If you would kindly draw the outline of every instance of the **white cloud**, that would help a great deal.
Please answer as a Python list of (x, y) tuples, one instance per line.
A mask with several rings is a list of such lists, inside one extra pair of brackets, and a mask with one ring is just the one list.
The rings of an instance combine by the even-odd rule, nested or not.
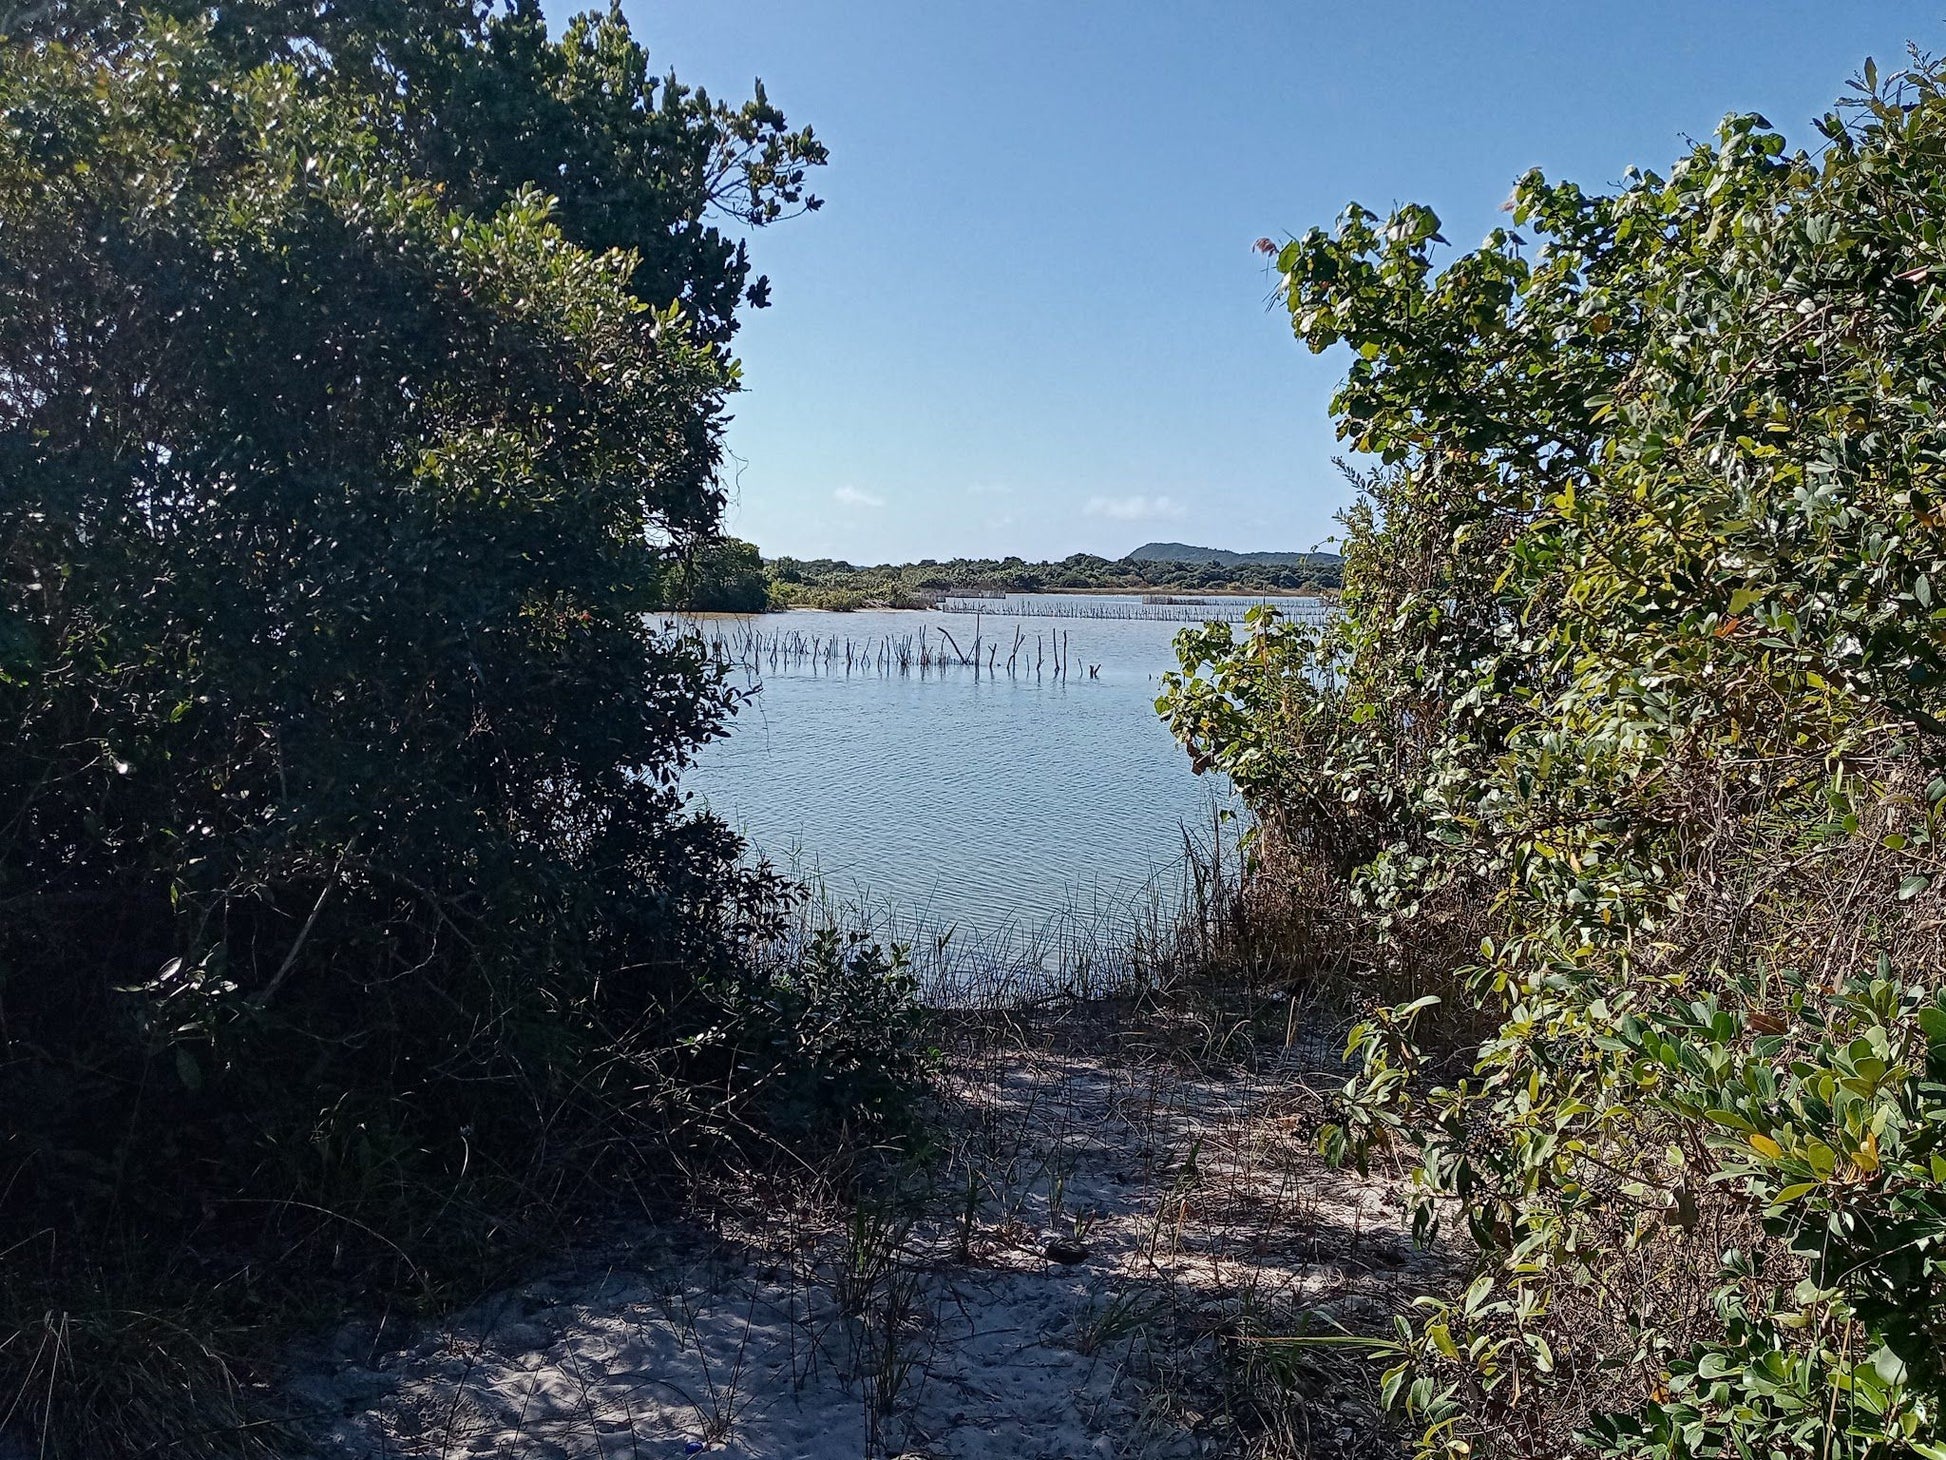
[(838, 488), (832, 494), (834, 500), (841, 505), (849, 507), (882, 508), (886, 499), (846, 484)]
[(1088, 516), (1104, 517), (1118, 521), (1136, 521), (1182, 517), (1186, 509), (1165, 494), (1150, 497), (1137, 494), (1126, 497), (1092, 496), (1083, 509)]
[(976, 482), (965, 487), (967, 495), (975, 497), (1009, 497), (1013, 495), (1013, 487), (1002, 483)]

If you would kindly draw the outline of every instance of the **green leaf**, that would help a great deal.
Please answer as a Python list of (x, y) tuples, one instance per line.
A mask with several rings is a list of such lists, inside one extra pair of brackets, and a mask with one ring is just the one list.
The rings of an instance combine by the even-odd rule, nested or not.
[(1447, 1326), (1443, 1323), (1435, 1323), (1428, 1326), (1426, 1332), (1427, 1336), (1439, 1353), (1450, 1360), (1458, 1360), (1458, 1349)]
[(1899, 1385), (1905, 1383), (1907, 1378), (1907, 1365), (1887, 1346), (1881, 1345), (1870, 1355), (1869, 1363), (1878, 1376), (1888, 1385)]

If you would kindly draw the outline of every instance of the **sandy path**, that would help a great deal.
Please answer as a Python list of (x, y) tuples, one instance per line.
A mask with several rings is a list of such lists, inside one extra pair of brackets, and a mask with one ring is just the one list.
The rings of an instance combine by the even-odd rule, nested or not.
[(886, 1199), (821, 1218), (749, 1212), (710, 1231), (639, 1228), (436, 1326), (404, 1337), (353, 1324), (318, 1352), (290, 1388), (294, 1403), (319, 1417), (321, 1453), (334, 1456), (655, 1457), (702, 1453), (766, 1460), (867, 1460), (902, 1455), (940, 1460), (1385, 1454), (1355, 1361), (1255, 1341), (1332, 1324), (1378, 1332), (1406, 1277), (1422, 1281), (1432, 1260), (1404, 1241), (1397, 1197), (1383, 1185), (1322, 1168), (1309, 1138), (1330, 1060), (1286, 1052), (1212, 1073), (1113, 1028), (971, 1041), (947, 1074), (955, 1146), (915, 1200)]

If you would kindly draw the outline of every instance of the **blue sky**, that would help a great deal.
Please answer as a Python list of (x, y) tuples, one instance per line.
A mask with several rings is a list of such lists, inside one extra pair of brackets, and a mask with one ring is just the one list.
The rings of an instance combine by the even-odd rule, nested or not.
[(1342, 360), (1308, 355), (1268, 304), (1273, 279), (1250, 243), (1328, 223), (1349, 199), (1382, 211), (1398, 201), (1430, 203), (1462, 248), (1486, 234), (1513, 179), (1532, 165), (1595, 187), (1613, 183), (1630, 164), (1661, 169), (1730, 110), (1759, 110), (1799, 142), (1867, 55), (1895, 63), (1909, 40), (1946, 50), (1946, 9), (1873, 0), (1574, 4), (1104, 0), (625, 0), (657, 67), (738, 98), (759, 75), (791, 120), (811, 123), (832, 149), (822, 212), (754, 236), (755, 261), (775, 283), (774, 307), (751, 315), (738, 341), (746, 378), (729, 438), (736, 489), (730, 529), (777, 553), (872, 562), (925, 557), (1120, 553), (1156, 537), (1234, 548), (1301, 549), (1324, 542), (1344, 501), (1326, 405)]

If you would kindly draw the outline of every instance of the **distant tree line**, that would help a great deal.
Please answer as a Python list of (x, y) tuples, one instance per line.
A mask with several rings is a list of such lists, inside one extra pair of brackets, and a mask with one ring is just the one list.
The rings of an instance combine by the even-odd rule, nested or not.
[(875, 602), (894, 607), (918, 606), (931, 598), (958, 590), (994, 590), (1023, 593), (1072, 591), (1301, 593), (1335, 589), (1340, 581), (1337, 559), (1326, 556), (1304, 566), (1147, 561), (1076, 554), (1058, 561), (1031, 562), (1016, 556), (997, 559), (922, 560), (916, 563), (861, 566), (840, 560), (778, 557), (768, 565), (774, 606), (856, 607)]
[(778, 557), (765, 564), (756, 545), (733, 537), (706, 538), (670, 554), (659, 578), (658, 605), (668, 611), (752, 613), (793, 608), (854, 609), (867, 607), (920, 608), (956, 591), (1079, 592), (1083, 591), (1296, 594), (1336, 590), (1341, 578), (1337, 556), (1323, 553), (1301, 565), (1108, 559), (1079, 553), (1057, 562), (1030, 562), (1021, 558), (928, 560), (907, 564), (856, 565), (843, 560)]

